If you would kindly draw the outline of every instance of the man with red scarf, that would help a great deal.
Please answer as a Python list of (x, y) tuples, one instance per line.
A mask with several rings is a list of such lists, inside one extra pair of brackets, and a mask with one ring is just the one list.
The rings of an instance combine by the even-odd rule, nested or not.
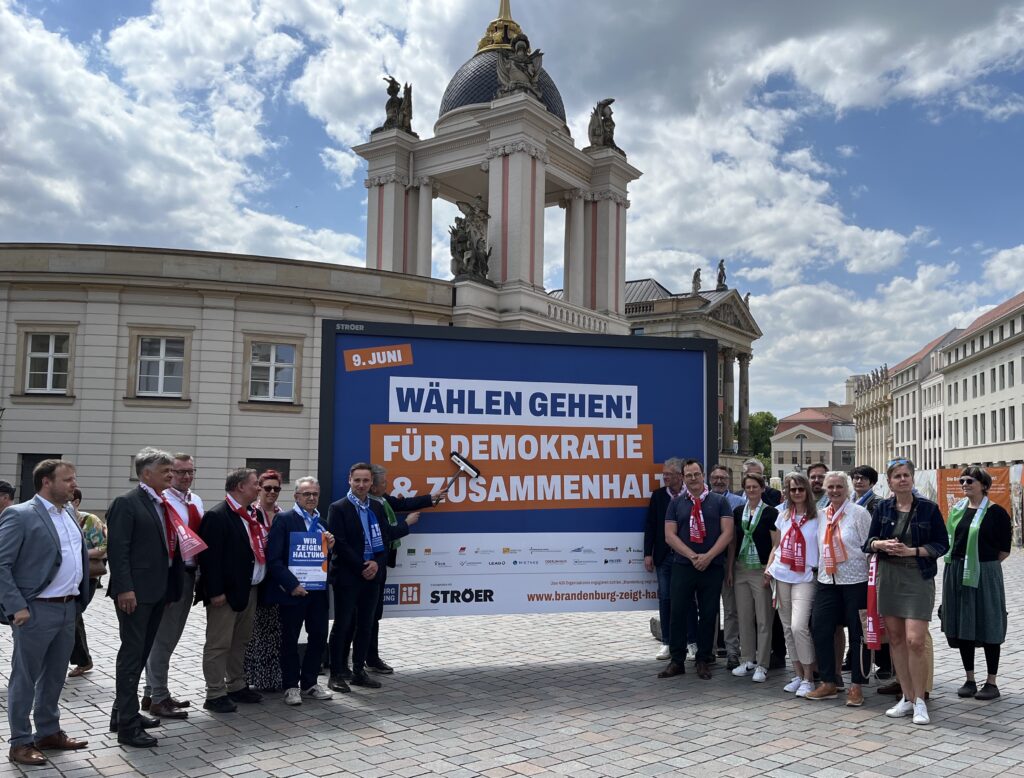
[(251, 635), (259, 585), (266, 575), (266, 537), (264, 529), (249, 507), (259, 494), (257, 470), (241, 468), (228, 474), (225, 485), (225, 499), (204, 514), (198, 531), (208, 548), (199, 555), (200, 572), (197, 588), (207, 609), (206, 641), (203, 653), (203, 671), (207, 688), (205, 709), (221, 713), (236, 712), (236, 703), (258, 703), (263, 697), (247, 686), (244, 671), (244, 654)]
[(733, 515), (726, 497), (709, 490), (705, 482), (703, 469), (699, 461), (690, 458), (683, 464), (684, 492), (670, 504), (665, 521), (665, 540), (674, 552), (671, 586), (670, 649), (671, 663), (657, 677), (666, 678), (685, 673), (687, 618), (695, 596), (698, 614), (697, 649), (695, 668), (699, 678), (706, 680), (711, 678), (710, 666), (714, 659), (714, 640), (716, 635), (718, 606), (726, 570), (726, 558), (733, 536)]

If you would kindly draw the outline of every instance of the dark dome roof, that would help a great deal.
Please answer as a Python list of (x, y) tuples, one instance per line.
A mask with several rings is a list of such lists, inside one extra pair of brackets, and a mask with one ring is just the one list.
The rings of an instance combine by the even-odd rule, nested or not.
[[(442, 98), (439, 113), (439, 118), (456, 109), (471, 105), (490, 103), (494, 98), (500, 86), (497, 74), (497, 62), (501, 51), (495, 50), (486, 50), (475, 55), (458, 70), (450, 82)], [(565, 122), (565, 111), (559, 91), (546, 71), (542, 69), (538, 78), (543, 97), (542, 101), (548, 111)]]

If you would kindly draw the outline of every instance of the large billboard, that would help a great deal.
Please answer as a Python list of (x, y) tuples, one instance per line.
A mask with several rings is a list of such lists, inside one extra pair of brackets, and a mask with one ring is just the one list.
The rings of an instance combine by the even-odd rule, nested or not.
[(706, 340), (557, 334), (325, 321), (322, 365), (320, 471), (326, 499), (337, 500), (346, 495), (349, 465), (363, 460), (386, 467), (392, 495), (413, 496), (442, 490), (459, 471), (449, 456), (455, 451), (480, 471), (478, 477), (456, 476), (443, 504), (426, 512), (399, 549), (397, 567), (389, 572), (385, 595), (388, 614), (402, 616), (638, 609), (656, 607), (656, 583), (643, 567), (643, 528), (649, 497), (661, 484), (662, 461), (672, 456), (691, 457), (706, 463), (718, 444), (715, 384), (716, 343)]

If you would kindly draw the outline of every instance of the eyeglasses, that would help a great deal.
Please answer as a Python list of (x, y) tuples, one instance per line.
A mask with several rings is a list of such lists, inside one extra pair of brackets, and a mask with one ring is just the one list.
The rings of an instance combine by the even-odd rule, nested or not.
[(262, 490), (266, 492), (278, 493), (282, 490), (280, 486), (262, 486)]
[(296, 492), (296, 497), (309, 498), (319, 498), (320, 494), (319, 492)]
[(195, 469), (183, 470), (176, 470), (172, 469), (171, 472), (176, 475), (181, 476), (192, 476), (194, 477), (197, 472)]
[(975, 483), (976, 479), (969, 477), (960, 477), (959, 482), (962, 486), (966, 486)]
[(803, 493), (807, 490), (802, 486), (792, 486), (787, 490), (791, 493)]

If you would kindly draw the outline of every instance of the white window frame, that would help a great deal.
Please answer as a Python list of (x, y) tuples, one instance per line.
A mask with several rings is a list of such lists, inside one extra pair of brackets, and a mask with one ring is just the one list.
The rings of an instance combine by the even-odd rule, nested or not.
[[(295, 376), (297, 367), (296, 363), (297, 351), (294, 345), (290, 343), (254, 340), (250, 342), (248, 351), (249, 357), (248, 371), (249, 375), (249, 388), (248, 399), (252, 401), (293, 403), (295, 399)], [(267, 395), (258, 395), (254, 393), (254, 386), (253, 372), (256, 367), (264, 367), (268, 369), (268, 375), (267, 379), (268, 391)], [(292, 373), (291, 391), (288, 396), (278, 395), (277, 390), (279, 382), (277, 378), (279, 370), (290, 369)], [(268, 362), (257, 361), (253, 353), (253, 348), (261, 345), (270, 347), (270, 358)], [(278, 349), (283, 347), (292, 349), (292, 362), (278, 361)]]
[[(42, 402), (71, 402), (74, 398), (74, 384), (76, 341), (78, 322), (20, 322), (16, 322), (17, 338), (15, 372), (12, 398), (24, 398)], [(45, 335), (50, 337), (51, 350), (48, 354), (47, 388), (29, 388), (30, 370), (30, 360), (33, 355), (42, 356), (42, 352), (31, 352), (31, 337)], [(65, 388), (54, 388), (52, 384), (54, 354), (52, 347), (54, 336), (67, 336), (67, 379)]]
[[(242, 352), (243, 362), (241, 378), (241, 392), (239, 400), (239, 407), (244, 410), (275, 410), (283, 412), (300, 412), (303, 407), (301, 399), (303, 386), (302, 377), (304, 366), (303, 360), (305, 335), (285, 335), (278, 333), (272, 334), (264, 332), (243, 332)], [(294, 350), (292, 396), (288, 398), (277, 398), (272, 396), (273, 386), (270, 387), (271, 397), (253, 396), (251, 387), (253, 363), (252, 354), (254, 344), (269, 344), (273, 346), (291, 346)], [(272, 359), (271, 370), (277, 365)], [(267, 367), (267, 363), (257, 363)], [(276, 356), (276, 347), (273, 352)]]
[[(128, 331), (128, 354), (129, 364), (126, 400), (135, 400), (151, 403), (177, 403), (190, 400), (190, 375), (193, 328), (188, 328), (135, 326), (130, 325)], [(161, 365), (159, 387), (158, 391), (140, 391), (141, 363), (145, 361), (153, 361), (152, 357), (141, 357), (142, 339), (161, 339)], [(163, 386), (166, 343), (170, 339), (183, 340), (182, 375), (181, 392), (166, 392)], [(179, 361), (176, 357), (172, 361)]]
[[(55, 394), (66, 395), (70, 368), (71, 355), (70, 350), (70, 336), (64, 332), (30, 332), (27, 337), (24, 393), (29, 394)], [(31, 384), (33, 376), (41, 373), (32, 370), (33, 359), (46, 359), (45, 377), (47, 386), (33, 388)], [(54, 369), (55, 363), (59, 359), (65, 360), (67, 371), (60, 374), (64, 376), (64, 387), (54, 387), (54, 381), (57, 374)], [(32, 340), (41, 337), (47, 338), (47, 351), (32, 351)], [(57, 351), (56, 344), (57, 338), (66, 338), (66, 350)]]

